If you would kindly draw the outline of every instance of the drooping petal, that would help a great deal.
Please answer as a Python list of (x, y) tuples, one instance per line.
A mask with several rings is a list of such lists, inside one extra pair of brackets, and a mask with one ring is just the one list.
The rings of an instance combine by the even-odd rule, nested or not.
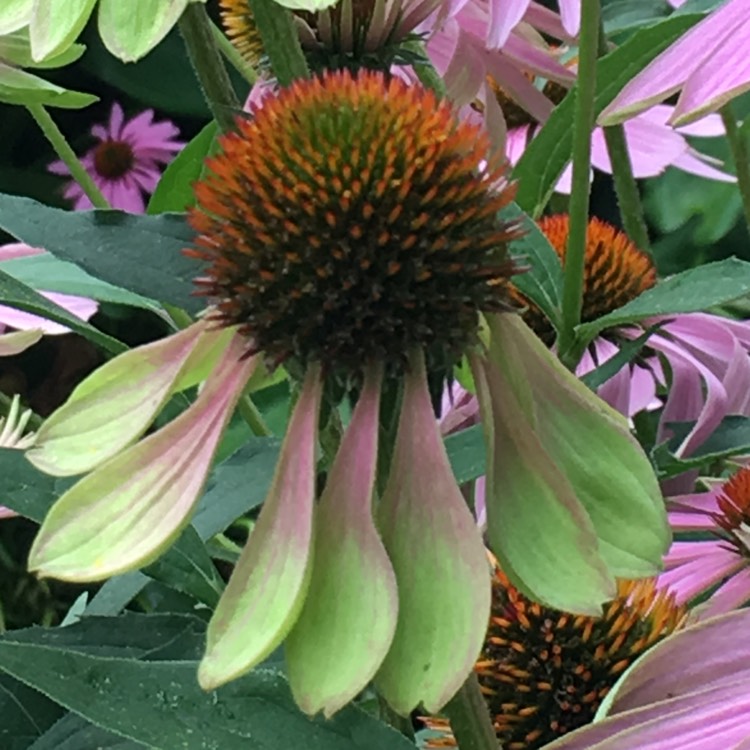
[(523, 372), (514, 365), (516, 352), (504, 342), (501, 349), (491, 350), (489, 361), (472, 363), (485, 427), (488, 461), (485, 491), (485, 503), (490, 546), (512, 583), (529, 597), (561, 610), (599, 615), (603, 603), (614, 597), (615, 583), (602, 558), (594, 527), (566, 477), (548, 454), (534, 428), (532, 395), (523, 380)]
[(328, 718), (356, 696), (373, 677), (388, 652), (396, 627), (398, 601), (395, 574), (373, 521), (372, 502), (377, 464), (380, 371), (369, 374), (334, 462), (316, 513), (313, 565), (309, 590), (299, 619), (285, 642), (288, 678), (297, 704), (311, 716), (322, 710)]
[[(591, 611), (607, 589), (601, 577), (593, 574), (600, 556), (612, 576), (631, 578), (653, 575), (660, 569), (662, 555), (669, 545), (670, 533), (658, 484), (645, 454), (630, 434), (625, 418), (609, 407), (569, 373), (517, 315), (505, 314), (488, 317), (491, 341), (486, 381), (491, 392), (485, 395), (486, 408), (495, 431), (487, 498), (489, 532), (493, 544), (516, 545), (515, 559), (518, 565), (536, 564), (526, 571), (548, 590), (552, 580), (562, 579), (550, 594), (589, 603), (586, 611)], [(549, 557), (563, 557), (555, 537), (554, 523), (568, 530), (566, 537), (584, 577), (577, 581), (562, 574), (574, 562), (561, 560), (559, 570), (550, 564)], [(547, 533), (547, 549), (532, 557), (529, 550), (534, 534)], [(526, 517), (523, 544), (503, 526)], [(544, 511), (538, 510), (538, 496), (546, 499)], [(591, 546), (591, 523), (599, 546)], [(515, 495), (506, 489), (505, 481), (515, 484)], [(579, 522), (582, 508), (590, 523)], [(539, 580), (541, 567), (548, 568), (545, 579)], [(557, 601), (553, 606), (575, 611)], [(538, 529), (549, 524), (545, 532)]]
[(9, 356), (13, 356), (24, 351), (41, 339), (43, 335), (43, 331), (39, 329), (28, 329), (30, 330), (16, 331), (0, 335), (0, 357)]
[(29, 567), (40, 575), (72, 581), (94, 581), (143, 566), (155, 558), (170, 544), (189, 521), (191, 512), (201, 493), (217, 446), (236, 403), (256, 364), (256, 358), (242, 358), (248, 344), (243, 337), (236, 335), (193, 405), (163, 428), (130, 447), (83, 478), (55, 503), (45, 519), (30, 552)]
[(209, 690), (236, 678), (253, 668), (283, 641), (299, 616), (309, 583), (312, 564), (312, 539), (315, 496), (317, 428), (322, 385), (319, 367), (313, 366), (309, 370), (289, 424), (271, 487), (255, 526), (208, 626), (206, 652), (199, 668), (198, 679), (204, 689)]
[(378, 519), (384, 542), (394, 568), (398, 585), (399, 605), (398, 621), (392, 646), (375, 680), (383, 696), (396, 711), (405, 716), (421, 702), (429, 712), (436, 712), (454, 695), (470, 672), (481, 648), (489, 615), (491, 588), (489, 566), (480, 534), (453, 476), (432, 407), (422, 353), (411, 358), (411, 369), (405, 378), (403, 401), (389, 479), (378, 510)]
[(68, 400), (46, 420), (40, 429), (36, 446), (28, 455), (29, 460), (38, 468), (50, 474), (59, 476), (80, 474), (89, 471), (115, 455), (142, 435), (162, 408), (191, 361), (202, 360), (214, 362), (208, 352), (216, 353), (216, 344), (225, 345), (228, 333), (221, 331), (207, 331), (207, 323), (202, 321), (166, 338), (126, 352), (111, 360), (80, 383)]

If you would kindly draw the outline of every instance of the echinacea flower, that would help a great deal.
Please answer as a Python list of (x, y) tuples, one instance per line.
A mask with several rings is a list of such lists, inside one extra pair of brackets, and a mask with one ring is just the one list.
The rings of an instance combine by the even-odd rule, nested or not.
[[(492, 612), (484, 645), (475, 669), (501, 747), (507, 750), (535, 750), (576, 729), (592, 722), (603, 700), (627, 668), (654, 645), (681, 627), (685, 617), (685, 608), (675, 604), (674, 596), (656, 588), (654, 579), (618, 582), (617, 596), (606, 605), (600, 617), (577, 615), (548, 608), (527, 599), (511, 585), (503, 572), (496, 566), (493, 582)], [(442, 735), (427, 741), (426, 747), (455, 747), (455, 741), (443, 719), (432, 717), (425, 719), (426, 725)]]
[[(365, 67), (387, 70), (399, 57), (400, 45), (421, 30), (426, 20), (434, 16), (445, 4), (443, 0), (342, 0), (320, 9), (307, 7), (304, 1), (299, 3), (281, 3), (292, 8), (301, 44), (313, 70), (319, 70), (351, 66), (354, 70)], [(256, 67), (262, 62), (263, 46), (248, 0), (220, 0), (222, 22), (229, 38), (246, 60)]]
[[(677, 456), (688, 456), (713, 432), (724, 417), (730, 414), (750, 415), (747, 380), (750, 369), (750, 324), (707, 313), (684, 313), (645, 319), (637, 325), (605, 330), (592, 343), (576, 369), (582, 375), (609, 360), (626, 340), (636, 338), (653, 325), (660, 326), (648, 338), (643, 355), (619, 371), (598, 389), (599, 395), (627, 417), (658, 403), (657, 394), (667, 381), (664, 365), (668, 365), (669, 385), (667, 397), (658, 397), (664, 405), (660, 418), (657, 441), (670, 437), (668, 424), (672, 422), (695, 422), (676, 450)], [(588, 226), (584, 279), (582, 323), (593, 321), (646, 293), (657, 283), (656, 270), (650, 257), (635, 246), (624, 233), (593, 217)], [(567, 214), (541, 218), (539, 226), (563, 262), (565, 257), (568, 235)], [(551, 324), (530, 304), (525, 317), (534, 330), (550, 345), (555, 337)]]
[(750, 468), (742, 468), (725, 482), (707, 492), (671, 497), (668, 505), (670, 522), (675, 532), (689, 532), (702, 538), (674, 541), (665, 559), (667, 571), (660, 576), (660, 585), (674, 591), (679, 602), (688, 602), (710, 591), (712, 596), (700, 607), (702, 617), (726, 612), (750, 602)]
[[(95, 125), (91, 129), (91, 135), (99, 142), (80, 159), (82, 163), (111, 206), (132, 213), (142, 213), (145, 209), (144, 197), (153, 193), (160, 178), (162, 165), (167, 165), (184, 144), (175, 139), (180, 132), (170, 120), (154, 121), (154, 111), (149, 108), (126, 122), (122, 108), (118, 103), (113, 103), (108, 123)], [(69, 181), (63, 192), (65, 197), (73, 201), (75, 210), (92, 208), (91, 202), (77, 182)], [(48, 170), (59, 175), (70, 175), (69, 170), (63, 162), (58, 160), (50, 164)]]
[[(0, 308), (0, 335), (8, 328), (12, 328), (18, 331), (31, 331), (36, 330), (45, 335), (53, 335), (67, 333), (71, 330), (62, 325), (33, 314), (3, 305)], [(91, 299), (62, 293), (42, 291), (43, 296), (83, 320), (87, 321), (95, 314), (98, 308), (97, 302)], [(3, 262), (44, 254), (45, 250), (32, 247), (23, 243), (8, 243), (0, 247), (0, 270)], [(0, 357), (4, 353), (0, 347)]]
[(598, 122), (603, 125), (619, 123), (681, 91), (676, 106), (669, 120), (669, 124), (680, 125), (691, 123), (718, 109), (750, 88), (750, 65), (747, 54), (747, 45), (750, 38), (750, 17), (746, 0), (728, 0), (684, 34), (627, 83), (621, 92), (600, 114)]
[[(118, 356), (91, 375), (42, 427), (29, 459), (50, 474), (87, 474), (52, 506), (30, 553), (30, 567), (41, 574), (71, 580), (99, 580), (157, 558), (189, 521), (226, 424), (260, 357), (303, 376), (269, 494), (207, 630), (207, 652), (198, 671), (201, 685), (211, 689), (250, 670), (284, 641), (291, 691), (305, 712), (333, 714), (373, 680), (386, 700), (404, 716), (420, 703), (435, 711), (450, 699), (470, 672), (481, 647), (490, 607), (490, 573), (481, 537), (452, 475), (433, 410), (426, 375), (444, 376), (463, 355), (470, 354), (481, 392), (490, 457), (488, 516), (493, 545), (524, 588), (577, 610), (594, 611), (613, 594), (615, 575), (653, 575), (669, 541), (656, 478), (623, 419), (569, 374), (509, 308), (507, 280), (514, 270), (506, 249), (519, 230), (497, 218), (512, 198), (503, 160), (489, 152), (487, 139), (429, 91), (376, 72), (338, 72), (297, 82), (271, 97), (221, 140), (222, 152), (207, 161), (208, 176), (195, 186), (197, 204), (189, 216), (198, 238), (189, 254), (205, 262), (198, 284), (213, 303), (205, 319), (170, 337)], [(316, 464), (319, 409), (326, 394), (354, 389), (359, 397), (318, 502)], [(383, 382), (403, 388), (390, 466), (377, 483), (380, 394)], [(167, 425), (139, 440), (172, 393), (205, 379), (194, 404)], [(582, 462), (578, 437), (601, 446), (596, 458)], [(377, 485), (384, 487), (375, 511), (371, 509)], [(480, 314), (485, 316), (489, 342), (483, 340)]]

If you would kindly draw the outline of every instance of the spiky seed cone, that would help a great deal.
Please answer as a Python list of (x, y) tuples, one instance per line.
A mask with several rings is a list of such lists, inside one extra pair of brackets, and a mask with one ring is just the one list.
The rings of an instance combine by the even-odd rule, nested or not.
[[(642, 653), (680, 627), (685, 619), (686, 608), (675, 605), (673, 595), (656, 589), (654, 579), (619, 582), (617, 597), (607, 605), (601, 617), (572, 615), (532, 602), (515, 589), (500, 570), (496, 567), (493, 588), (492, 613), (484, 648), (475, 668), (492, 717), (498, 739), (505, 750), (536, 750), (557, 738), (592, 721), (597, 709), (618, 678)], [(455, 747), (452, 735), (448, 734), (431, 741), (430, 747)], [(441, 719), (426, 719), (432, 729), (448, 731), (447, 723)]]
[[(631, 301), (656, 284), (657, 278), (656, 269), (650, 257), (638, 248), (624, 233), (602, 220), (590, 218), (587, 230), (581, 322), (593, 321)], [(567, 213), (541, 218), (537, 223), (564, 264), (569, 231), (569, 218)], [(535, 305), (518, 293), (517, 298), (519, 304), (527, 305), (528, 309), (524, 316), (525, 320), (540, 337), (549, 344), (554, 338), (554, 332), (549, 322)]]
[(211, 174), (196, 186), (197, 205), (189, 218), (198, 235), (192, 255), (209, 263), (201, 287), (217, 306), (219, 319), (226, 325), (237, 325), (274, 364), (293, 359), (304, 365), (313, 361), (346, 378), (358, 376), (367, 361), (382, 361), (388, 369), (402, 369), (410, 349), (424, 348), (430, 362), (451, 363), (477, 342), (479, 313), (508, 309), (507, 278), (514, 272), (506, 248), (517, 229), (498, 220), (497, 214), (514, 196), (505, 178), (505, 164), (490, 157), (487, 139), (478, 128), (460, 121), (447, 102), (438, 101), (432, 92), (374, 72), (337, 72), (296, 83), (257, 109), (252, 120), (238, 120), (239, 131), (221, 137), (222, 153), (206, 162)]

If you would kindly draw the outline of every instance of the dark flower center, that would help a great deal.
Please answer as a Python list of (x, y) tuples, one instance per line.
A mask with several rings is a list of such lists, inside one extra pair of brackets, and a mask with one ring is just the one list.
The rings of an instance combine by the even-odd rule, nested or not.
[(238, 121), (239, 132), (222, 138), (223, 153), (207, 162), (212, 175), (196, 186), (197, 206), (190, 221), (199, 234), (194, 255), (211, 264), (201, 284), (216, 304), (224, 324), (237, 324), (274, 363), (292, 359), (304, 365), (314, 360), (345, 378), (358, 375), (369, 360), (378, 360), (395, 369), (401, 369), (411, 348), (422, 347), (433, 364), (448, 365), (478, 341), (479, 313), (508, 309), (507, 277), (514, 271), (505, 247), (517, 230), (496, 218), (513, 193), (504, 180), (504, 162), (482, 168), (489, 146), (478, 128), (459, 122), (449, 105), (422, 88), (375, 73), (351, 74), (342, 72), (296, 83), (256, 111), (252, 120)]
[[(595, 320), (623, 306), (656, 284), (657, 276), (655, 267), (650, 257), (634, 245), (625, 234), (607, 223), (596, 218), (591, 218), (588, 224), (585, 257), (584, 280), (581, 321), (588, 322)], [(569, 228), (569, 216), (564, 214), (541, 218), (539, 225), (563, 264), (566, 256)], [(554, 332), (550, 323), (538, 308), (517, 292), (518, 302), (529, 307), (524, 315), (528, 324), (546, 343), (551, 344), (554, 339)]]
[[(649, 648), (681, 626), (686, 610), (675, 605), (673, 596), (656, 590), (654, 580), (619, 581), (617, 598), (606, 605), (601, 617), (568, 614), (531, 601), (514, 588), (501, 571), (497, 570), (493, 584), (492, 613), (484, 648), (475, 669), (489, 708), (500, 745), (507, 750), (535, 750), (565, 734), (591, 722), (600, 704), (624, 670)], [(439, 738), (428, 747), (448, 747), (456, 744)], [(439, 730), (446, 728), (440, 720), (427, 719), (427, 725)]]
[(97, 174), (105, 178), (113, 180), (121, 177), (126, 174), (132, 169), (134, 162), (134, 153), (130, 144), (122, 141), (107, 140), (102, 142), (94, 149), (94, 166)]

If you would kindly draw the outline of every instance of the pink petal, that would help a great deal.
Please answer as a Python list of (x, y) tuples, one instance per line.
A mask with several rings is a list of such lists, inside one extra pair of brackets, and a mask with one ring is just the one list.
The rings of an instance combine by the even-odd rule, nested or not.
[(45, 253), (46, 251), (40, 248), (36, 248), (23, 243), (8, 243), (0, 246), (0, 262), (19, 258), (28, 257)]
[(560, 12), (562, 23), (567, 33), (573, 36), (577, 36), (580, 27), (581, 13), (581, 4), (580, 0), (559, 0)]

